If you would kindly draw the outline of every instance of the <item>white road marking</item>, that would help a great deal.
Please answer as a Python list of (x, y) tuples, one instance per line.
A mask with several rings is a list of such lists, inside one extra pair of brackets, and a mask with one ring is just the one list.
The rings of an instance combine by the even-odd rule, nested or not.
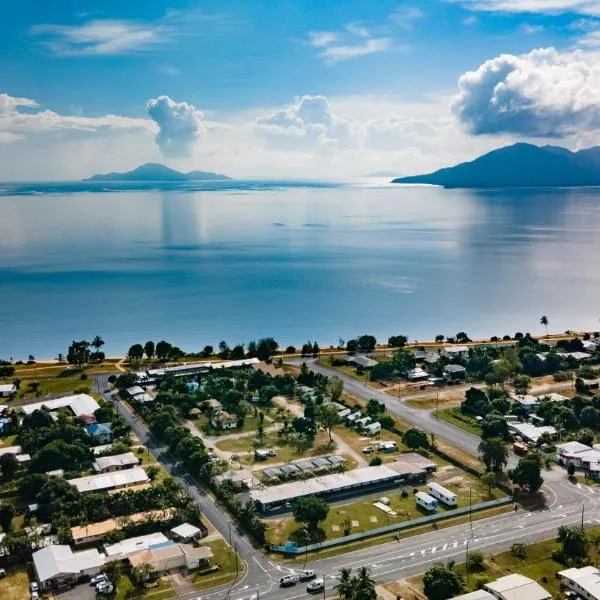
[(433, 547), (431, 550), (432, 553), (435, 553), (437, 549), (436, 547)]
[(446, 550), (448, 546), (448, 544), (444, 544), (443, 548), (442, 546), (442, 551)]

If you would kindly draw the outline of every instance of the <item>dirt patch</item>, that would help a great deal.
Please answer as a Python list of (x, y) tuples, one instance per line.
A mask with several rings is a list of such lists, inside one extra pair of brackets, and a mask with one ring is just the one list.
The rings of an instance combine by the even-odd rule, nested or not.
[(420, 586), (412, 578), (409, 579), (391, 582), (384, 585), (383, 587), (398, 598), (399, 597), (407, 599), (408, 598), (416, 600), (427, 600)]

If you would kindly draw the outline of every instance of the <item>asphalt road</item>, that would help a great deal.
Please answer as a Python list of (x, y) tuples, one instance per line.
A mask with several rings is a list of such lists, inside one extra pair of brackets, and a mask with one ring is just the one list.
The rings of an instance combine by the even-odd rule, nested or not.
[[(390, 543), (380, 544), (330, 558), (308, 562), (306, 566), (325, 578), (327, 595), (334, 595), (335, 578), (341, 567), (371, 566), (373, 579), (381, 583), (424, 572), (434, 561), (461, 560), (468, 551), (478, 549), (485, 553), (492, 553), (508, 549), (516, 541), (528, 543), (553, 537), (560, 525), (581, 523), (583, 509), (586, 524), (600, 524), (600, 488), (570, 484), (563, 470), (558, 468), (544, 473), (549, 501), (546, 508), (531, 512), (522, 510), (422, 534), (397, 541), (390, 536)], [(167, 452), (148, 433), (144, 426), (123, 403), (117, 403), (118, 410), (127, 419), (136, 435), (147, 445), (152, 453), (192, 496), (199, 504), (205, 516), (227, 540), (231, 539), (247, 568), (233, 584), (175, 596), (179, 600), (292, 600), (309, 597), (303, 583), (289, 588), (280, 588), (278, 583), (280, 576), (303, 568), (269, 560), (238, 531), (227, 515), (204, 490), (195, 486), (180, 472)], [(452, 441), (455, 445), (476, 455), (479, 438), (446, 422), (435, 419), (430, 413), (412, 407), (380, 391), (366, 386), (349, 377), (308, 360), (310, 368), (327, 375), (336, 374), (344, 379), (345, 389), (362, 398), (375, 398), (384, 403), (390, 412), (426, 430)], [(96, 382), (104, 397), (112, 401), (110, 394), (106, 393), (108, 374), (97, 378)]]

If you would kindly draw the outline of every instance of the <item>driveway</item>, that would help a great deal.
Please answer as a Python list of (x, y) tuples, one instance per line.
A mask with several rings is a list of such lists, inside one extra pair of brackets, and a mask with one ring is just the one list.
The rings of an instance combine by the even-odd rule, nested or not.
[(69, 590), (59, 593), (55, 593), (55, 598), (62, 600), (95, 600), (96, 596), (95, 589), (89, 583), (85, 583), (76, 586)]

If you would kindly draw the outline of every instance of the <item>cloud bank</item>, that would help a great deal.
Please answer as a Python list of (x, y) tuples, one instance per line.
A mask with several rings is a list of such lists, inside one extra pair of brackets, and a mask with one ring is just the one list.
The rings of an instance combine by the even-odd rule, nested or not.
[(477, 70), (468, 72), (461, 76), (458, 83), (459, 92), (452, 102), (452, 112), (470, 133), (477, 135), (486, 134), (508, 133), (538, 137), (565, 137), (590, 129), (600, 129), (600, 66), (598, 53), (577, 51), (560, 52), (552, 48), (535, 50), (522, 56), (506, 54), (484, 62)]
[(474, 10), (513, 13), (529, 13), (552, 14), (572, 13), (593, 16), (600, 16), (600, 0), (450, 0), (448, 1), (458, 2), (468, 8)]

